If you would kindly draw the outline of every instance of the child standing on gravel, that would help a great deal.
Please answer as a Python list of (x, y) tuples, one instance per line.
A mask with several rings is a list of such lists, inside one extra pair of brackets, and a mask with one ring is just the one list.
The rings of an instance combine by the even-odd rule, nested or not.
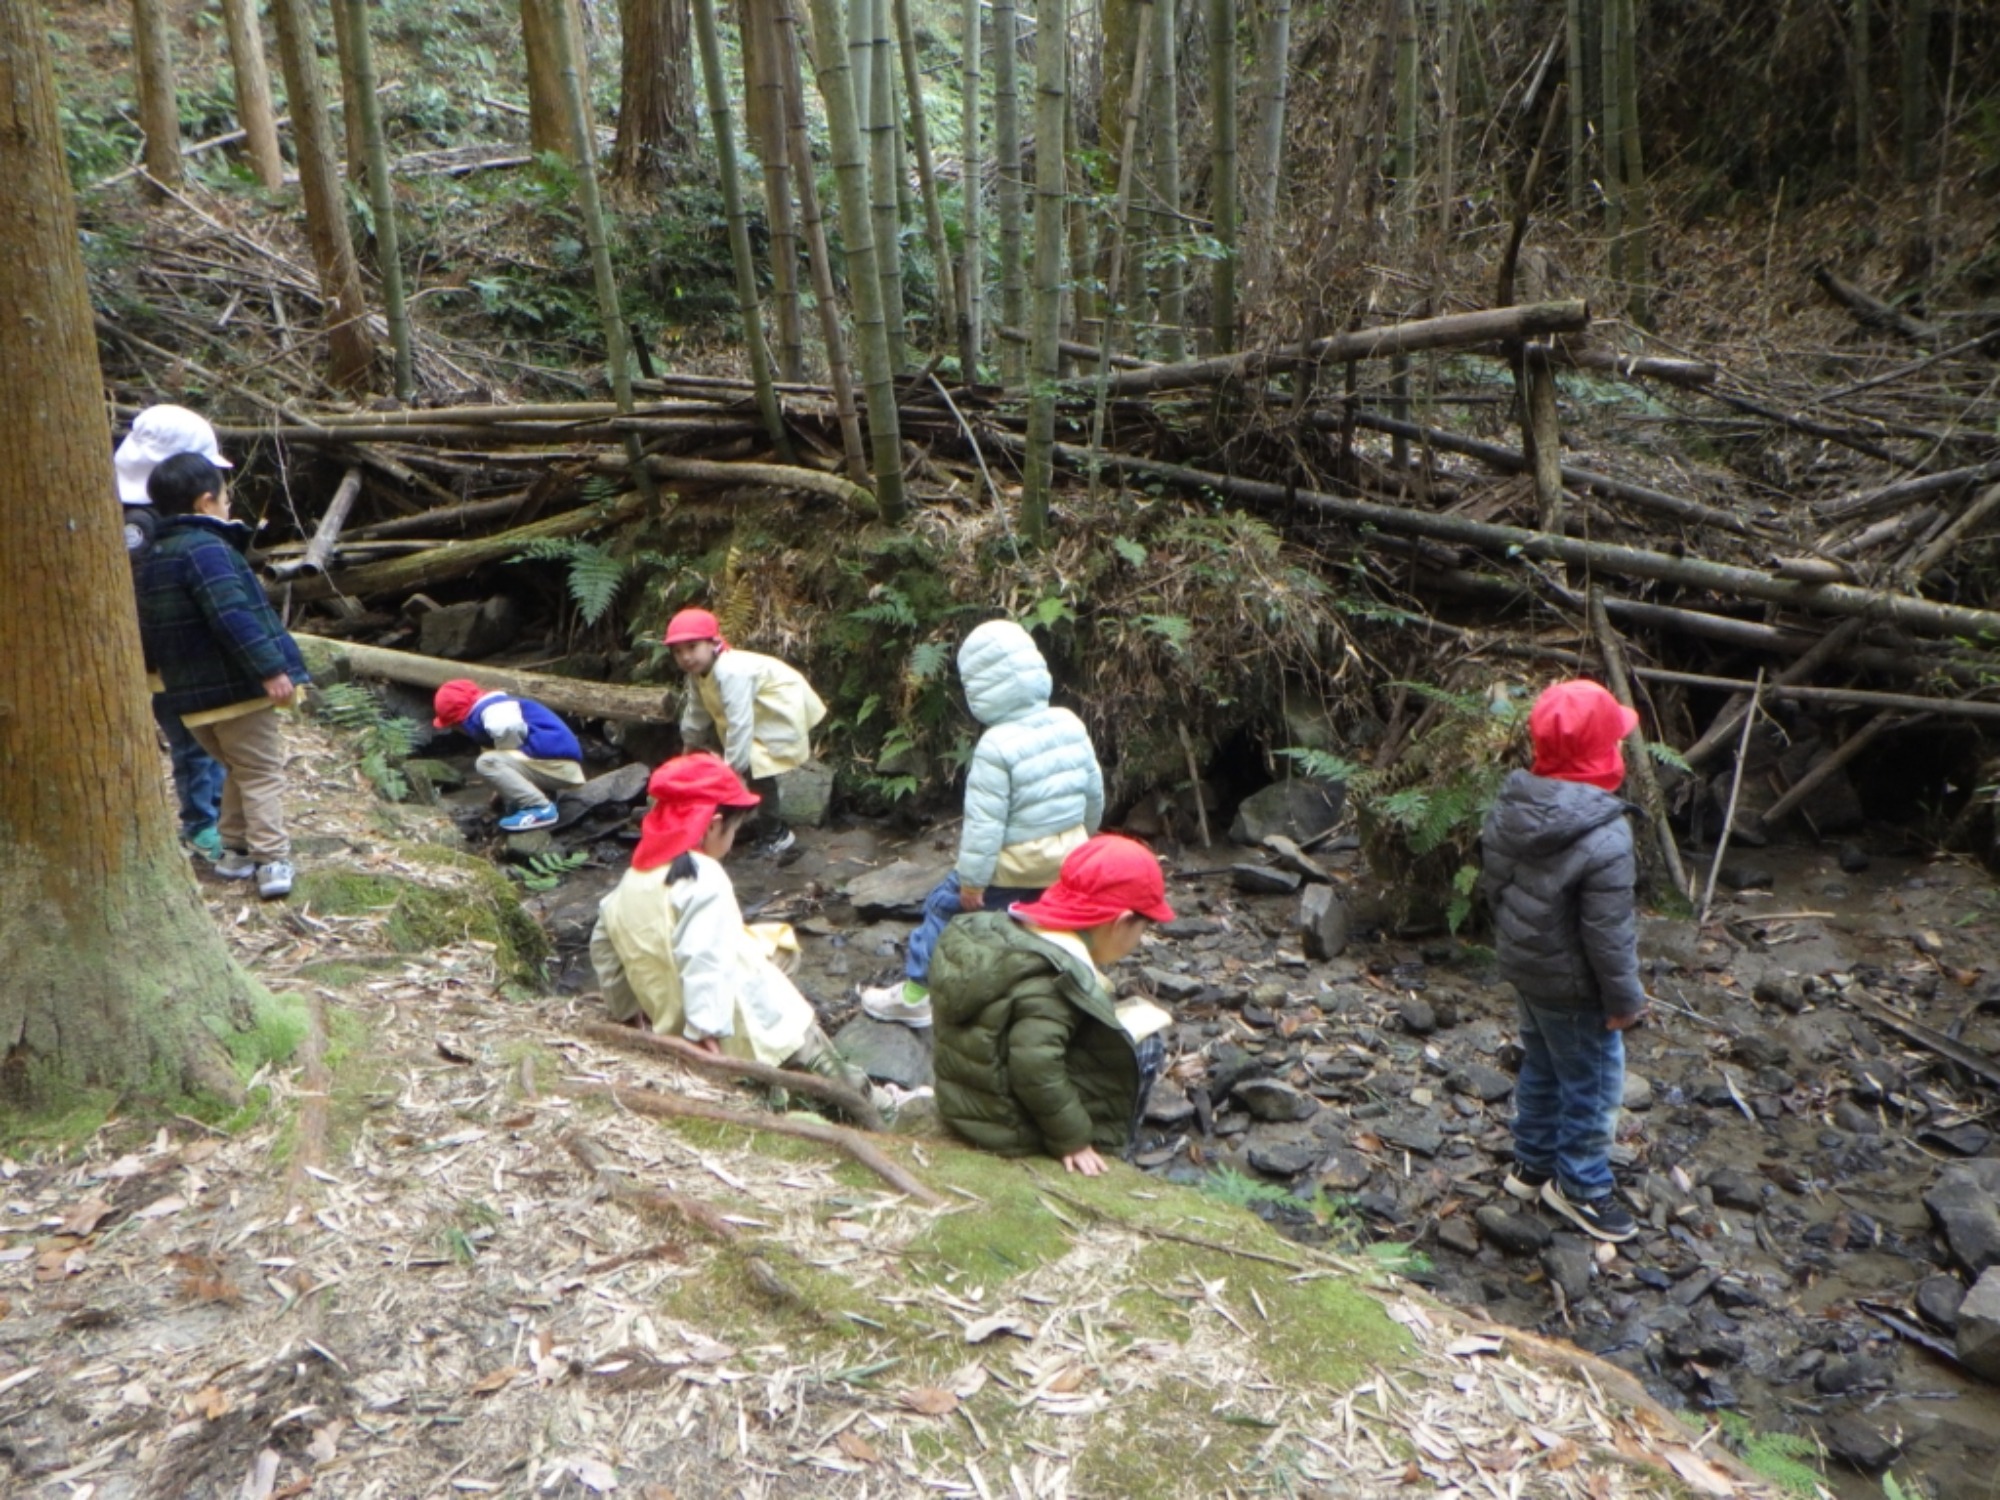
[(800, 672), (777, 658), (734, 648), (723, 638), (717, 616), (703, 609), (683, 609), (670, 620), (664, 639), (689, 682), (679, 719), (683, 745), (687, 751), (713, 747), (762, 800), (763, 810), (754, 824), (760, 853), (774, 857), (786, 854), (797, 841), (779, 814), (778, 778), (805, 765), (811, 758), (810, 732), (826, 717), (826, 707)]
[(1639, 719), (1596, 683), (1578, 680), (1554, 684), (1539, 696), (1530, 714), (1534, 770), (1511, 772), (1483, 825), (1481, 887), (1493, 912), (1499, 970), (1518, 992), (1523, 1059), (1515, 1092), (1515, 1160), (1503, 1188), (1521, 1201), (1541, 1201), (1598, 1240), (1617, 1243), (1636, 1234), (1635, 1219), (1615, 1198), (1609, 1155), (1624, 1091), (1623, 1032), (1641, 1020), (1648, 998), (1639, 981), (1636, 946), (1636, 860), (1627, 804), (1615, 795), (1625, 776), (1621, 745)]
[(630, 869), (602, 902), (590, 942), (590, 959), (612, 1020), (683, 1037), (710, 1052), (821, 1074), (869, 1096), (867, 1074), (840, 1056), (818, 1024), (811, 1005), (773, 960), (770, 946), (755, 928), (746, 928), (732, 884), (722, 866), (741, 826), (760, 800), (723, 761), (708, 753), (670, 759), (653, 772), (647, 788), (652, 799)]
[(563, 789), (583, 785), (582, 752), (574, 732), (552, 711), (538, 702), (497, 691), (482, 691), (473, 680), (454, 679), (439, 686), (434, 697), (434, 728), (459, 730), (483, 749), (475, 762), (475, 771), (496, 789), (508, 809), (499, 820), (500, 829), (511, 834), (554, 826), (560, 815), (552, 797)]
[(1050, 1154), (1071, 1171), (1097, 1177), (1107, 1166), (1098, 1148), (1120, 1153), (1135, 1137), (1139, 1113), (1164, 1060), (1165, 1011), (1144, 1001), (1118, 1006), (1103, 971), (1135, 950), (1150, 923), (1173, 921), (1158, 860), (1143, 844), (1108, 834), (1087, 840), (1064, 860), (1057, 881), (1037, 900), (951, 922), (938, 942), (930, 967), (935, 1023), (935, 1095), (940, 1116), (954, 1131), (978, 1147), (1005, 1155)]
[(919, 1028), (931, 1025), (928, 977), (932, 952), (949, 921), (959, 913), (998, 910), (1039, 897), (1055, 881), (1066, 857), (1099, 829), (1103, 812), (1103, 777), (1086, 727), (1071, 711), (1051, 705), (1052, 675), (1028, 631), (1012, 621), (996, 620), (975, 627), (960, 648), (958, 662), (970, 710), (986, 727), (970, 761), (956, 868), (927, 896), (922, 922), (908, 940), (904, 983), (861, 990), (861, 1005), (871, 1017)]

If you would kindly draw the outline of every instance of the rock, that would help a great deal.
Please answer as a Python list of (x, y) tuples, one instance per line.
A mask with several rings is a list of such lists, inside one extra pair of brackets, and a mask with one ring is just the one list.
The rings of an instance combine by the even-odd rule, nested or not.
[(1140, 969), (1140, 975), (1150, 992), (1159, 998), (1171, 1001), (1192, 999), (1208, 987), (1207, 981), (1197, 976), (1185, 975), (1151, 966), (1145, 966)]
[(1411, 995), (1403, 997), (1397, 1001), (1396, 1008), (1405, 1028), (1415, 1035), (1429, 1035), (1438, 1029), (1438, 1018), (1434, 1007), (1428, 1002), (1419, 997)]
[(1727, 1366), (1742, 1362), (1746, 1351), (1743, 1339), (1736, 1335), (1717, 1331), (1691, 1320), (1688, 1324), (1675, 1330), (1666, 1337), (1664, 1347), (1669, 1357), (1682, 1362), (1693, 1362), (1708, 1366)]
[(1867, 1387), (1886, 1385), (1893, 1372), (1893, 1364), (1887, 1360), (1858, 1355), (1828, 1359), (1815, 1376), (1815, 1388), (1824, 1395), (1842, 1395)]
[(1829, 1454), (1863, 1473), (1874, 1474), (1886, 1468), (1901, 1453), (1901, 1447), (1871, 1423), (1856, 1415), (1842, 1414), (1833, 1417), (1821, 1425), (1820, 1431), (1823, 1442)]
[(1629, 1111), (1639, 1112), (1651, 1109), (1653, 1102), (1653, 1090), (1651, 1082), (1643, 1075), (1628, 1072), (1625, 1076), (1621, 1103), (1623, 1108)]
[(1297, 922), (1302, 947), (1308, 958), (1322, 963), (1339, 957), (1345, 949), (1349, 934), (1347, 906), (1340, 893), (1331, 886), (1315, 884), (1307, 888), (1302, 896)]
[(1994, 1138), (1990, 1129), (1976, 1122), (1969, 1121), (1951, 1126), (1928, 1126), (1918, 1132), (1918, 1140), (1960, 1156), (1973, 1157), (1981, 1155)]
[(1323, 1149), (1315, 1140), (1298, 1141), (1269, 1141), (1251, 1145), (1248, 1154), (1249, 1163), (1258, 1170), (1274, 1176), (1290, 1178), (1311, 1170), (1318, 1163)]
[(504, 855), (508, 860), (525, 864), (540, 856), (552, 854), (558, 851), (559, 846), (552, 830), (546, 828), (504, 835)]
[(1427, 1157), (1435, 1156), (1443, 1145), (1443, 1133), (1436, 1121), (1427, 1115), (1415, 1115), (1387, 1121), (1376, 1131), (1384, 1141)]
[(833, 769), (816, 759), (777, 778), (778, 813), (786, 823), (796, 826), (818, 828), (826, 825), (835, 781)]
[(600, 807), (635, 803), (645, 798), (651, 771), (644, 763), (634, 762), (589, 780), (581, 785), (558, 793), (556, 799), (559, 811), (558, 829), (577, 823), (587, 814)]
[(1469, 1095), (1485, 1103), (1492, 1103), (1506, 1098), (1513, 1092), (1514, 1079), (1498, 1069), (1475, 1061), (1466, 1064), (1452, 1072), (1448, 1079), (1448, 1086), (1458, 1093)]
[(1486, 1204), (1475, 1210), (1474, 1219), (1483, 1236), (1505, 1254), (1516, 1256), (1538, 1254), (1553, 1243), (1553, 1235), (1549, 1228), (1538, 1219), (1513, 1213), (1495, 1204)]
[(1751, 863), (1733, 863), (1722, 866), (1718, 876), (1720, 884), (1731, 890), (1772, 889), (1775, 885), (1775, 874), (1765, 867)]
[(1163, 1076), (1156, 1080), (1148, 1096), (1143, 1117), (1151, 1123), (1168, 1127), (1181, 1125), (1195, 1115), (1195, 1106), (1180, 1085), (1170, 1078)]
[(1272, 836), (1284, 836), (1300, 844), (1324, 832), (1337, 822), (1344, 804), (1345, 786), (1339, 783), (1300, 777), (1272, 784), (1246, 799), (1239, 807), (1228, 834), (1234, 844), (1256, 847)]
[(1967, 1289), (1957, 1277), (1941, 1274), (1925, 1278), (1918, 1286), (1914, 1298), (1917, 1311), (1927, 1322), (1944, 1331), (1952, 1333), (1957, 1327), (1960, 1308), (1967, 1295)]
[(1763, 1207), (1764, 1198), (1761, 1182), (1748, 1174), (1731, 1168), (1721, 1168), (1710, 1174), (1705, 1182), (1718, 1205), (1746, 1212), (1755, 1212)]
[(1269, 1077), (1246, 1079), (1235, 1086), (1234, 1097), (1255, 1119), (1268, 1123), (1287, 1123), (1305, 1120), (1320, 1110), (1318, 1101), (1287, 1082)]
[(1975, 1278), (2000, 1263), (2000, 1157), (1949, 1166), (1923, 1198), (1926, 1206), (1942, 1230), (1953, 1255)]
[(1322, 884), (1332, 884), (1332, 877), (1323, 866), (1302, 851), (1292, 840), (1281, 835), (1274, 835), (1264, 840), (1262, 846), (1267, 850), (1278, 867), (1298, 874), (1306, 880)]
[(913, 1089), (933, 1084), (933, 1039), (931, 1029), (917, 1029), (860, 1015), (839, 1030), (833, 1039), (836, 1050), (866, 1071), (871, 1078)]
[(1560, 1287), (1568, 1306), (1573, 1307), (1589, 1296), (1593, 1264), (1592, 1253), (1571, 1236), (1566, 1235), (1540, 1253), (1540, 1262), (1550, 1281)]
[(1323, 1164), (1320, 1179), (1321, 1185), (1336, 1192), (1350, 1192), (1360, 1189), (1368, 1182), (1373, 1172), (1373, 1164), (1359, 1152), (1347, 1147), (1338, 1147), (1332, 1151)]
[(1870, 856), (1857, 844), (1849, 843), (1842, 846), (1838, 855), (1839, 868), (1845, 873), (1852, 875), (1864, 872), (1870, 868), (1871, 862)]
[(1757, 982), (1753, 991), (1754, 998), (1760, 1003), (1771, 1004), (1792, 1013), (1800, 1012), (1807, 1002), (1803, 987), (1796, 978), (1788, 976), (1767, 976)]
[(482, 601), (471, 601), (439, 607), (423, 614), (419, 624), (419, 649), (422, 654), (454, 660), (478, 660), (507, 648), (518, 636), (522, 626), (522, 612), (518, 603), (508, 595), (497, 595)]
[(1469, 1257), (1477, 1255), (1481, 1246), (1480, 1236), (1473, 1222), (1461, 1216), (1455, 1215), (1440, 1222), (1435, 1233), (1438, 1244), (1459, 1254)]
[(1210, 1055), (1208, 1086), (1210, 1096), (1218, 1102), (1231, 1092), (1243, 1079), (1268, 1073), (1270, 1065), (1239, 1047), (1225, 1043), (1216, 1047)]
[(900, 859), (890, 864), (853, 878), (846, 888), (847, 897), (864, 919), (891, 916), (913, 921), (920, 919), (925, 899), (949, 871), (950, 865), (944, 861), (919, 861)]
[(1231, 879), (1235, 888), (1248, 894), (1287, 895), (1296, 892), (1302, 884), (1302, 877), (1292, 872), (1268, 866), (1247, 864), (1231, 865)]
[(1209, 917), (1178, 917), (1175, 921), (1159, 925), (1157, 931), (1160, 936), (1178, 940), (1215, 936), (1229, 930), (1222, 921)]
[(1986, 1380), (2000, 1382), (2000, 1267), (1985, 1271), (1964, 1298), (1957, 1311), (1956, 1349), (1960, 1359), (1968, 1368)]
[(1773, 1038), (1753, 1032), (1737, 1036), (1730, 1045), (1730, 1056), (1753, 1069), (1770, 1067), (1783, 1068), (1790, 1060), (1789, 1049)]
[(1881, 1125), (1878, 1115), (1849, 1100), (1841, 1100), (1834, 1106), (1833, 1121), (1841, 1129), (1857, 1135), (1875, 1135), (1880, 1133)]

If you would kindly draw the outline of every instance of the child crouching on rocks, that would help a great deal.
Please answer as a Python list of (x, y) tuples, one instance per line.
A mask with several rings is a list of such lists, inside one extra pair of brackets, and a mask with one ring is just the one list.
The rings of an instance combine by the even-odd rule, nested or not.
[(1056, 882), (1035, 901), (953, 920), (939, 940), (929, 969), (935, 1029), (935, 1095), (940, 1118), (974, 1146), (1006, 1155), (1050, 1154), (1070, 1171), (1093, 1177), (1107, 1170), (1099, 1149), (1120, 1154), (1134, 1141), (1140, 1112), (1164, 1061), (1165, 1011), (1142, 1000), (1118, 1007), (1103, 971), (1135, 950), (1150, 923), (1173, 920), (1158, 859), (1141, 844), (1108, 834), (1086, 841), (1065, 858)]
[(434, 728), (459, 730), (483, 749), (475, 762), (475, 771), (494, 788), (508, 809), (498, 822), (502, 832), (515, 833), (550, 827), (560, 820), (553, 794), (584, 784), (581, 748), (573, 731), (552, 711), (534, 700), (515, 697), (500, 691), (482, 691), (473, 680), (454, 679), (439, 686), (434, 697)]
[(1622, 1242), (1637, 1233), (1633, 1216), (1615, 1199), (1609, 1153), (1623, 1096), (1625, 1031), (1642, 1019), (1648, 998), (1638, 978), (1635, 910), (1636, 860), (1627, 804), (1614, 794), (1625, 778), (1621, 744), (1639, 720), (1597, 683), (1579, 680), (1555, 684), (1539, 695), (1530, 715), (1534, 770), (1511, 772), (1483, 825), (1481, 886), (1493, 912), (1499, 968), (1518, 993), (1523, 1059), (1515, 1091), (1515, 1162), (1503, 1185), (1517, 1199), (1542, 1202), (1600, 1241)]
[(630, 870), (604, 899), (590, 941), (591, 960), (612, 1020), (682, 1037), (711, 1053), (817, 1073), (872, 1098), (867, 1074), (840, 1055), (817, 1023), (812, 1006), (773, 961), (771, 946), (755, 928), (746, 928), (731, 881), (722, 866), (742, 825), (760, 800), (722, 760), (707, 753), (669, 759), (652, 774), (647, 788), (654, 801), (646, 816)]

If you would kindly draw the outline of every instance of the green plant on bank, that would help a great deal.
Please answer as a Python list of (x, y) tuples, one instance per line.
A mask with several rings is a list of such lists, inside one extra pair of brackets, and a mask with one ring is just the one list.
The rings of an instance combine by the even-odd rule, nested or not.
[(1822, 1493), (1823, 1476), (1815, 1464), (1822, 1456), (1822, 1446), (1810, 1436), (1792, 1433), (1758, 1431), (1749, 1420), (1735, 1412), (1723, 1411), (1716, 1414), (1727, 1441), (1750, 1468), (1788, 1494), (1812, 1500)]
[(1249, 1176), (1227, 1166), (1208, 1172), (1193, 1184), (1201, 1194), (1233, 1207), (1254, 1211), (1257, 1204), (1282, 1205), (1309, 1213), (1336, 1250), (1362, 1256), (1390, 1272), (1400, 1274), (1427, 1272), (1431, 1267), (1430, 1258), (1403, 1242), (1370, 1240), (1354, 1211), (1351, 1197), (1319, 1188), (1305, 1198), (1282, 1185)]
[(403, 801), (410, 796), (410, 784), (399, 767), (414, 751), (419, 727), (414, 722), (386, 710), (378, 698), (366, 688), (352, 682), (324, 681), (313, 689), (307, 700), (316, 716), (347, 734), (355, 747), (360, 770), (381, 796), (390, 801)]
[(589, 856), (581, 851), (560, 852), (550, 851), (533, 855), (524, 867), (516, 867), (511, 872), (527, 890), (542, 892), (554, 889), (564, 877), (587, 864)]

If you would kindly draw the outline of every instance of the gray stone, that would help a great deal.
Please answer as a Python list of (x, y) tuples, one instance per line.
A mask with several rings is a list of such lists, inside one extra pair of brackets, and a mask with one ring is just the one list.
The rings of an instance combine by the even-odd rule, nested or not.
[(1753, 994), (1757, 1002), (1775, 1005), (1791, 1013), (1802, 1011), (1806, 1003), (1806, 997), (1800, 981), (1792, 976), (1772, 975), (1759, 980), (1754, 987)]
[(1665, 1350), (1669, 1357), (1682, 1362), (1694, 1362), (1706, 1366), (1727, 1366), (1741, 1362), (1746, 1351), (1743, 1339), (1733, 1334), (1723, 1333), (1691, 1320), (1688, 1324), (1674, 1330), (1665, 1340)]
[(1984, 1152), (1993, 1139), (1992, 1132), (1985, 1126), (1973, 1121), (1965, 1121), (1951, 1126), (1928, 1126), (1918, 1132), (1918, 1141), (1948, 1151), (1958, 1156), (1975, 1157)]
[(930, 1028), (917, 1029), (860, 1015), (839, 1030), (833, 1039), (836, 1050), (867, 1072), (871, 1078), (913, 1089), (933, 1084), (933, 1035)]
[(836, 776), (832, 768), (815, 759), (777, 778), (778, 815), (789, 825), (816, 828), (826, 826)]
[(1289, 1178), (1311, 1170), (1320, 1159), (1323, 1149), (1318, 1142), (1308, 1139), (1257, 1142), (1250, 1146), (1247, 1158), (1253, 1167), (1270, 1175)]
[(1719, 883), (1730, 890), (1772, 889), (1775, 885), (1775, 874), (1769, 869), (1760, 865), (1744, 863), (1740, 864), (1724, 864), (1719, 873)]
[(1893, 1375), (1893, 1364), (1890, 1360), (1858, 1355), (1832, 1358), (1821, 1366), (1815, 1377), (1815, 1388), (1824, 1395), (1847, 1394), (1866, 1387), (1885, 1386)]
[(1626, 1111), (1640, 1112), (1651, 1109), (1654, 1098), (1652, 1083), (1643, 1075), (1629, 1072), (1625, 1075), (1621, 1104)]
[(1924, 1202), (1943, 1232), (1954, 1257), (1975, 1277), (2000, 1264), (2000, 1157), (1950, 1165), (1924, 1197)]
[(1763, 1206), (1764, 1198), (1762, 1183), (1756, 1178), (1732, 1168), (1720, 1168), (1708, 1176), (1705, 1182), (1718, 1206), (1756, 1213)]
[(1833, 1123), (1841, 1129), (1857, 1135), (1875, 1135), (1880, 1133), (1881, 1123), (1877, 1114), (1852, 1101), (1843, 1099), (1836, 1104), (1833, 1111)]
[(1177, 1126), (1192, 1118), (1195, 1113), (1194, 1105), (1180, 1085), (1170, 1078), (1163, 1076), (1156, 1080), (1148, 1096), (1144, 1113), (1146, 1121), (1168, 1127)]
[(558, 793), (556, 800), (559, 811), (558, 828), (565, 828), (576, 823), (598, 807), (636, 803), (645, 798), (651, 771), (644, 763), (635, 762), (589, 780), (579, 786)]
[(508, 860), (525, 864), (539, 856), (555, 853), (559, 846), (552, 831), (546, 828), (505, 835), (503, 853)]
[(1514, 1079), (1503, 1071), (1475, 1061), (1464, 1064), (1450, 1075), (1448, 1084), (1454, 1091), (1474, 1097), (1485, 1103), (1493, 1103), (1506, 1098), (1514, 1090)]
[(1472, 1221), (1461, 1216), (1454, 1215), (1441, 1221), (1437, 1226), (1436, 1239), (1441, 1246), (1468, 1257), (1478, 1254), (1481, 1247), (1481, 1241), (1476, 1227)]
[(1858, 844), (1848, 843), (1841, 847), (1838, 857), (1838, 863), (1841, 870), (1849, 875), (1863, 873), (1870, 868), (1871, 860), (1867, 852)]
[(1338, 958), (1344, 951), (1350, 935), (1347, 906), (1340, 893), (1329, 885), (1311, 885), (1302, 894), (1297, 923), (1302, 946), (1307, 958), (1322, 962)]
[(1753, 1069), (1770, 1067), (1783, 1068), (1790, 1062), (1790, 1051), (1784, 1044), (1771, 1037), (1752, 1032), (1734, 1038), (1730, 1045), (1730, 1056)]
[(1408, 995), (1399, 999), (1396, 1004), (1397, 1011), (1406, 1029), (1416, 1035), (1428, 1035), (1438, 1029), (1438, 1017), (1435, 1008), (1428, 1002), (1417, 996)]
[(1274, 835), (1263, 841), (1263, 847), (1268, 850), (1273, 860), (1279, 867), (1300, 875), (1307, 880), (1323, 884), (1332, 884), (1332, 877), (1323, 866), (1302, 851), (1294, 841), (1281, 835)]
[(950, 870), (949, 862), (943, 861), (898, 859), (892, 863), (853, 878), (846, 888), (847, 897), (865, 919), (891, 916), (911, 920), (920, 919), (925, 899)]
[(1338, 1147), (1332, 1151), (1323, 1164), (1320, 1179), (1322, 1186), (1340, 1192), (1350, 1192), (1360, 1189), (1369, 1181), (1374, 1169), (1368, 1158), (1359, 1152), (1347, 1147)]
[(2000, 1382), (2000, 1267), (1985, 1271), (1967, 1294), (1957, 1310), (1956, 1349), (1960, 1359), (1973, 1372), (1990, 1381)]
[(491, 598), (443, 606), (423, 614), (419, 624), (419, 650), (426, 655), (464, 661), (478, 660), (507, 648), (518, 636), (522, 626), (522, 612), (518, 603), (508, 595), (496, 595)]
[(1308, 1119), (1320, 1110), (1319, 1102), (1289, 1083), (1273, 1078), (1251, 1078), (1238, 1083), (1233, 1096), (1255, 1119), (1269, 1123), (1288, 1123)]
[(1574, 1306), (1589, 1296), (1593, 1264), (1592, 1253), (1567, 1235), (1540, 1253), (1540, 1262), (1550, 1281), (1561, 1289), (1567, 1305)]
[(1863, 1473), (1874, 1474), (1886, 1468), (1901, 1452), (1900, 1446), (1871, 1423), (1856, 1415), (1842, 1413), (1831, 1418), (1821, 1425), (1821, 1437), (1829, 1454)]
[(1140, 975), (1150, 993), (1159, 998), (1171, 1001), (1192, 999), (1208, 987), (1208, 981), (1198, 976), (1181, 974), (1151, 966), (1145, 966), (1140, 969)]
[(1505, 1254), (1516, 1256), (1538, 1254), (1553, 1243), (1553, 1235), (1550, 1229), (1538, 1219), (1512, 1213), (1495, 1204), (1486, 1204), (1477, 1209), (1474, 1214), (1475, 1222), (1485, 1238)]
[(1287, 895), (1296, 892), (1302, 884), (1302, 877), (1292, 872), (1269, 866), (1246, 864), (1235, 864), (1231, 868), (1232, 883), (1238, 890), (1248, 894)]
[(1269, 1064), (1240, 1047), (1226, 1042), (1215, 1047), (1209, 1058), (1209, 1074), (1208, 1085), (1211, 1097), (1219, 1101), (1246, 1078), (1268, 1074)]
[(1918, 1286), (1914, 1299), (1918, 1313), (1935, 1327), (1948, 1332), (1956, 1330), (1960, 1309), (1968, 1293), (1964, 1284), (1955, 1276), (1940, 1274), (1925, 1278)]
[(1437, 1122), (1428, 1115), (1408, 1115), (1386, 1121), (1376, 1131), (1385, 1142), (1427, 1157), (1435, 1156), (1443, 1145), (1443, 1133)]
[(1228, 835), (1233, 843), (1254, 847), (1273, 835), (1283, 836), (1300, 843), (1326, 831), (1338, 821), (1344, 802), (1344, 784), (1299, 777), (1273, 784), (1252, 795), (1240, 805)]

